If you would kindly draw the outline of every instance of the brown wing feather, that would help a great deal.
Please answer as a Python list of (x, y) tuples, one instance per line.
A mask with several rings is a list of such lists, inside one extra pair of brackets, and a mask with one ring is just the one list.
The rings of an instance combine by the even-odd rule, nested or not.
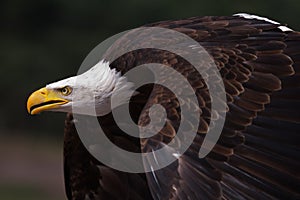
[[(198, 153), (204, 137), (208, 129), (208, 124), (214, 121), (211, 117), (211, 102), (208, 89), (201, 76), (195, 72), (192, 66), (180, 57), (165, 51), (150, 49), (137, 50), (122, 56), (110, 65), (123, 73), (134, 67), (146, 63), (163, 63), (177, 70), (187, 78), (196, 92), (201, 112), (201, 117), (199, 125), (190, 122), (191, 127), (198, 126), (198, 132), (192, 144), (186, 152), (175, 162), (163, 169), (142, 175), (122, 173), (104, 166), (91, 157), (76, 137), (76, 131), (68, 118), (66, 123), (65, 156), (65, 174), (67, 195), (69, 199), (76, 199), (83, 196), (77, 195), (98, 195), (94, 198), (105, 199), (117, 199), (121, 196), (125, 199), (151, 198), (156, 199), (277, 199), (283, 198), (290, 199), (299, 198), (299, 190), (300, 184), (298, 168), (300, 167), (299, 152), (300, 112), (300, 52), (300, 34), (296, 32), (283, 33), (278, 29), (278, 25), (258, 20), (249, 20), (236, 17), (197, 17), (184, 20), (160, 22), (148, 25), (175, 29), (188, 35), (199, 42), (213, 57), (223, 79), (226, 91), (228, 110), (224, 128), (217, 144), (209, 155), (202, 159), (198, 159)], [(167, 122), (164, 127), (157, 135), (147, 139), (141, 140), (142, 152), (148, 152), (161, 148), (173, 138), (180, 124), (180, 114), (181, 106), (187, 106), (189, 110), (195, 108), (189, 104), (179, 105), (179, 101), (171, 91), (159, 85), (150, 85), (139, 90), (140, 96), (134, 97), (131, 102), (134, 120), (141, 125), (149, 123), (148, 109), (154, 104), (158, 103), (164, 106), (167, 112)], [(134, 149), (139, 146), (139, 142), (124, 136), (110, 118), (106, 119), (100, 118), (100, 123), (107, 128), (107, 134), (110, 139), (129, 147), (124, 148)], [(86, 161), (86, 167), (92, 171), (82, 170)], [(114, 194), (117, 189), (120, 194)]]
[[(118, 171), (104, 165), (94, 158), (83, 145), (78, 135), (74, 122), (72, 114), (68, 114), (65, 125), (64, 156), (64, 171), (66, 192), (68, 199), (110, 199), (114, 200), (133, 199), (142, 200), (147, 199), (151, 199), (151, 196), (149, 192), (145, 175), (141, 174), (131, 174)], [(113, 124), (112, 115), (100, 118), (102, 127), (111, 127), (115, 135), (110, 134), (110, 139), (123, 148), (132, 151), (136, 151), (136, 142), (128, 141), (121, 136), (123, 133)], [(86, 125), (89, 128), (89, 122), (87, 117)], [(94, 131), (87, 129), (87, 132)]]

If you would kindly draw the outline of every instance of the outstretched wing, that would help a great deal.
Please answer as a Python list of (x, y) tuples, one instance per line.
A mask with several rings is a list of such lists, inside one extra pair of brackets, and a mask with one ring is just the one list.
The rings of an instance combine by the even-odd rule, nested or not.
[[(68, 199), (227, 199), (296, 199), (300, 197), (298, 190), (300, 186), (298, 167), (300, 167), (299, 152), (300, 112), (300, 34), (296, 32), (281, 32), (280, 25), (260, 20), (250, 19), (245, 19), (238, 17), (197, 17), (184, 20), (161, 22), (149, 25), (174, 29), (189, 36), (201, 44), (214, 60), (221, 74), (226, 91), (227, 105), (225, 125), (218, 142), (207, 157), (200, 159), (198, 154), (209, 126), (215, 119), (211, 118), (211, 101), (208, 88), (200, 74), (185, 59), (170, 52), (154, 49), (142, 49), (130, 52), (122, 56), (112, 63), (110, 67), (115, 68), (123, 74), (136, 66), (147, 63), (162, 63), (180, 72), (189, 82), (193, 88), (197, 97), (199, 107), (191, 104), (187, 99), (183, 105), (179, 105), (179, 100), (171, 90), (160, 85), (150, 84), (144, 87), (139, 88), (139, 94), (132, 98), (130, 106), (132, 116), (135, 122), (142, 126), (149, 124), (149, 109), (155, 104), (160, 104), (166, 109), (167, 117), (164, 127), (154, 136), (140, 141), (129, 136), (118, 128), (111, 115), (99, 118), (100, 125), (106, 130), (106, 135), (116, 144), (128, 150), (139, 152), (141, 144), (143, 153), (152, 152), (163, 147), (170, 143), (176, 134), (181, 122), (181, 109), (186, 108), (191, 110), (199, 109), (201, 115), (199, 124), (194, 124), (192, 116), (184, 130), (187, 133), (196, 126), (197, 134), (191, 145), (183, 155), (173, 155), (179, 158), (170, 165), (162, 169), (144, 174), (133, 174), (118, 171), (105, 166), (91, 156), (82, 144), (77, 135), (72, 116), (68, 116), (66, 121), (64, 161), (66, 188)], [(166, 81), (173, 78), (172, 74), (167, 74)], [(148, 164), (153, 165), (158, 165), (152, 159)], [(180, 146), (182, 141), (175, 141), (175, 145)], [(175, 87), (183, 87), (182, 93), (186, 92), (182, 84)]]
[[(203, 18), (195, 18), (174, 22), (169, 21), (152, 25), (172, 28), (187, 34), (200, 43), (213, 57), (222, 75), (226, 91), (228, 110), (223, 130), (218, 142), (210, 154), (202, 159), (198, 158), (198, 153), (211, 120), (211, 106), (208, 89), (199, 75), (193, 71), (190, 64), (181, 59), (174, 60), (172, 56), (164, 63), (176, 69), (188, 78), (196, 91), (202, 113), (197, 136), (189, 149), (170, 166), (147, 174), (150, 188), (154, 199), (269, 199), (273, 198), (282, 199), (295, 199), (300, 197), (298, 189), (300, 185), (299, 172), (300, 162), (299, 158), (300, 106), (300, 75), (300, 59), (299, 54), (300, 36), (299, 32), (283, 32), (279, 29), (278, 25), (259, 20), (247, 20), (236, 17), (207, 17)], [(154, 104), (160, 103), (167, 109), (167, 121), (164, 127), (157, 136), (142, 141), (144, 152), (151, 152), (163, 147), (174, 137), (180, 123), (180, 105), (175, 95), (161, 86), (155, 86), (142, 114), (139, 123), (145, 127), (149, 121), (149, 108)], [(184, 73), (189, 67), (191, 70), (188, 74)], [(149, 164), (159, 165), (151, 160)]]

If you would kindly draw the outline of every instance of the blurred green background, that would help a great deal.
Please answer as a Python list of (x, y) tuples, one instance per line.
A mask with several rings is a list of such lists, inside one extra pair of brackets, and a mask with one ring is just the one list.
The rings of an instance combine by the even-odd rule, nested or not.
[(265, 16), (287, 24), (295, 30), (300, 30), (300, 23), (298, 23), (300, 16), (300, 4), (298, 0), (268, 0), (264, 1), (258, 0), (247, 1), (243, 0), (213, 0), (205, 1), (197, 0), (187, 1), (169, 0), (165, 1), (159, 0), (146, 1), (140, 0), (91, 0), (87, 1), (79, 0), (70, 1), (64, 0), (1, 0), (0, 5), (0, 65), (1, 69), (0, 78), (0, 160), (0, 199), (6, 200), (19, 199), (65, 199), (63, 186), (62, 157), (63, 126), (65, 114), (61, 113), (46, 113), (36, 116), (29, 116), (26, 111), (26, 101), (28, 96), (32, 91), (41, 87), (50, 82), (75, 74), (86, 55), (98, 44), (105, 39), (119, 32), (140, 26), (147, 23), (170, 19), (178, 19), (195, 16), (212, 15), (230, 15), (240, 12), (245, 12)]

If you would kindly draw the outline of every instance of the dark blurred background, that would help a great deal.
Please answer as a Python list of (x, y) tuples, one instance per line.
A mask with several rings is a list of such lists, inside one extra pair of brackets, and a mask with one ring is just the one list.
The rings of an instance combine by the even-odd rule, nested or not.
[(87, 54), (98, 44), (105, 39), (119, 32), (140, 26), (147, 23), (170, 19), (178, 19), (195, 16), (212, 15), (230, 15), (240, 12), (244, 12), (266, 16), (286, 24), (296, 30), (300, 30), (300, 23), (298, 23), (300, 16), (300, 4), (298, 0), (267, 0), (263, 1), (257, 0), (248, 1), (244, 0), (211, 0), (207, 1), (195, 0), (189, 1), (167, 0), (163, 1), (159, 0), (146, 1), (130, 0), (91, 0), (87, 1), (79, 0), (70, 1), (64, 0), (1, 0), (0, 5), (0, 65), (1, 69), (0, 78), (0, 165), (0, 199), (10, 200), (15, 199), (65, 199), (63, 186), (62, 157), (63, 126), (65, 114), (59, 113), (46, 113), (36, 116), (29, 116), (26, 111), (26, 101), (28, 96), (32, 91), (41, 87), (50, 82), (58, 80), (71, 75), (75, 75), (81, 63)]

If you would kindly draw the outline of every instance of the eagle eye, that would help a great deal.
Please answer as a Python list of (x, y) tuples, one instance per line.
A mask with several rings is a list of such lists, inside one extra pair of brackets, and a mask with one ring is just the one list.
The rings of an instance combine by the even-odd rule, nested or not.
[(71, 94), (72, 90), (72, 88), (68, 86), (66, 86), (60, 89), (61, 94), (62, 94), (66, 96), (70, 94)]

